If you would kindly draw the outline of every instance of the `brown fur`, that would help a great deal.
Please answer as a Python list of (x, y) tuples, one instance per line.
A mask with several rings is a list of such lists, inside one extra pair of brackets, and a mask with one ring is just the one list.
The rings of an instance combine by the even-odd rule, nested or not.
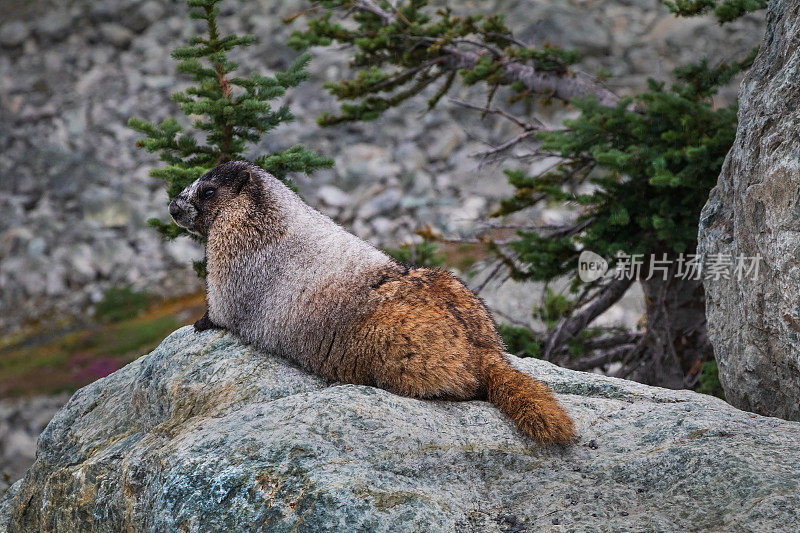
[(349, 349), (369, 365), (353, 365), (352, 370), (361, 370), (346, 376), (349, 381), (369, 383), (398, 394), (417, 398), (458, 400), (487, 399), (513, 420), (523, 432), (539, 442), (565, 444), (574, 440), (574, 424), (547, 386), (512, 367), (505, 358), (503, 344), (488, 313), (480, 300), (458, 280), (444, 270), (414, 269), (405, 276), (383, 284), (375, 290), (371, 298), (375, 309), (362, 316), (351, 337)]

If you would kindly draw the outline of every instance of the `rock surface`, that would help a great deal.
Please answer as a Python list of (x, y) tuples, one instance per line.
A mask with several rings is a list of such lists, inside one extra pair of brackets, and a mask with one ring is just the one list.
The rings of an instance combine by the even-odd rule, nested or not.
[(770, 3), (767, 32), (758, 56), (740, 88), (739, 126), (735, 143), (728, 155), (718, 182), (702, 212), (699, 236), (700, 251), (708, 260), (714, 253), (730, 257), (761, 257), (757, 276), (708, 277), (705, 281), (708, 326), (727, 399), (743, 409), (800, 421), (800, 139), (797, 134), (800, 123), (800, 51), (800, 2), (779, 0)]
[(186, 326), (168, 337), (159, 348), (115, 373), (78, 391), (53, 419), (39, 439), (36, 463), (0, 502), (0, 531), (415, 531), (656, 530), (798, 530), (800, 499), (800, 424), (741, 412), (718, 399), (684, 391), (669, 391), (622, 380), (561, 369), (541, 361), (513, 359), (514, 365), (550, 383), (576, 420), (581, 441), (567, 449), (539, 447), (520, 434), (493, 406), (479, 401), (455, 403), (413, 400), (370, 387), (326, 383), (277, 359), (240, 344), (231, 334), (209, 331), (198, 335)]

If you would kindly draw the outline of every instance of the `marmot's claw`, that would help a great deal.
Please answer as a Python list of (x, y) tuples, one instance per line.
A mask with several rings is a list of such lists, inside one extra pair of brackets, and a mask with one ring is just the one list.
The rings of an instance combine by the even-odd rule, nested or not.
[(194, 328), (196, 332), (204, 331), (210, 329), (221, 329), (221, 326), (217, 325), (210, 319), (208, 313), (207, 309), (203, 316), (199, 320), (194, 323)]

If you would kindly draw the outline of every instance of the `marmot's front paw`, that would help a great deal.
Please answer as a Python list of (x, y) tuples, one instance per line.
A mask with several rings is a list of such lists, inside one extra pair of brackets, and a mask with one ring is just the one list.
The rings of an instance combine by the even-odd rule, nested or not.
[(222, 329), (220, 325), (215, 324), (209, 317), (208, 311), (207, 309), (203, 316), (199, 320), (194, 323), (194, 328), (196, 332), (204, 331), (210, 329)]

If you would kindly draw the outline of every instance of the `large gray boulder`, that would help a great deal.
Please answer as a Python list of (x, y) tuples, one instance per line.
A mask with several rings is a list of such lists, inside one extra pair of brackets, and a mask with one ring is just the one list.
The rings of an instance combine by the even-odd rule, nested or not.
[(708, 326), (727, 399), (736, 406), (763, 414), (800, 421), (800, 135), (800, 47), (800, 1), (776, 0), (770, 3), (766, 35), (757, 58), (741, 86), (738, 132), (735, 143), (728, 155), (718, 182), (702, 212), (699, 235), (699, 252), (706, 257), (762, 257), (757, 276), (708, 277), (705, 281)]
[(742, 412), (715, 398), (684, 391), (672, 391), (607, 377), (561, 369), (543, 361), (511, 359), (515, 366), (551, 384), (576, 421), (581, 441), (567, 448), (537, 446), (522, 434), (488, 402), (458, 402), (410, 400), (370, 387), (326, 383), (278, 359), (241, 344), (230, 334), (212, 331), (197, 334), (187, 326), (168, 337), (159, 348), (113, 374), (78, 391), (57, 414), (39, 439), (36, 462), (0, 503), (0, 531), (268, 531), (273, 532), (418, 531), (651, 530), (797, 530), (800, 526), (800, 424)]

